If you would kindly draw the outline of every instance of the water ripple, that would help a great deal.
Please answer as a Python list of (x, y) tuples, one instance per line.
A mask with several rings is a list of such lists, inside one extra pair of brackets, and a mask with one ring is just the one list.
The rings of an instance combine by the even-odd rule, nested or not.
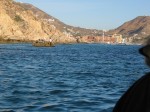
[(141, 46), (122, 46), (112, 45), (90, 44), (59, 45), (55, 47), (49, 48), (38, 48), (34, 47), (29, 44), (4, 44), (0, 46), (0, 88), (0, 112), (84, 112), (82, 111), (91, 112), (111, 112), (113, 107), (118, 99), (131, 84), (137, 79), (143, 75), (145, 71), (148, 71), (148, 69), (144, 64), (143, 58), (138, 54), (138, 48)]

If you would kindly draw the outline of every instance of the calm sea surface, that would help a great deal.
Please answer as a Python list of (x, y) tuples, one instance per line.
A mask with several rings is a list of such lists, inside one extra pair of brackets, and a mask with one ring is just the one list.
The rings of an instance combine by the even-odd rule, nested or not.
[(46, 48), (34, 47), (30, 44), (1, 44), (0, 47), (0, 112), (111, 112), (116, 102), (119, 98), (127, 89), (132, 83), (143, 75), (148, 71), (148, 67), (144, 64), (144, 60), (142, 56), (138, 54), (138, 49), (142, 46), (131, 45), (127, 46), (115, 45), (89, 44), (60, 45), (55, 46), (57, 47)]

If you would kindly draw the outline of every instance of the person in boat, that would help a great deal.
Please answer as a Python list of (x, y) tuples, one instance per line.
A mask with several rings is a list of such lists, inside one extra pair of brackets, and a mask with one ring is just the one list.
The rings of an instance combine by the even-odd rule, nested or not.
[[(150, 112), (150, 73), (146, 73), (146, 74), (136, 81), (135, 82), (121, 97), (116, 104), (113, 110), (113, 112)], [(149, 39), (146, 44), (147, 45), (145, 45), (141, 48), (139, 49), (139, 53), (143, 55), (145, 57), (145, 61), (148, 66), (150, 67), (150, 39)]]
[(50, 45), (52, 45), (52, 38), (49, 38)]

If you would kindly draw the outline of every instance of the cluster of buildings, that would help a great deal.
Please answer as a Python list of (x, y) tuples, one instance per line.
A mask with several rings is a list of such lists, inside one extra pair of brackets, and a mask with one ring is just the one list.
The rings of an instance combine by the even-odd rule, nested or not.
[(112, 34), (114, 35), (109, 35), (95, 36), (88, 36), (83, 38), (87, 38), (84, 40), (87, 40), (89, 42), (98, 42), (102, 43), (115, 44), (126, 44), (124, 43), (128, 42), (127, 38), (122, 38), (124, 37), (120, 34)]
[[(98, 36), (93, 36), (89, 35), (85, 36), (75, 36), (76, 40), (77, 38), (77, 42), (81, 42), (94, 43), (100, 43), (115, 44), (123, 44), (130, 43), (130, 41), (133, 41), (128, 38), (123, 37), (121, 34), (118, 34), (106, 35), (103, 33), (102, 35)], [(68, 37), (73, 38), (75, 37), (73, 36), (72, 34), (65, 31), (63, 33), (66, 37), (70, 38)]]

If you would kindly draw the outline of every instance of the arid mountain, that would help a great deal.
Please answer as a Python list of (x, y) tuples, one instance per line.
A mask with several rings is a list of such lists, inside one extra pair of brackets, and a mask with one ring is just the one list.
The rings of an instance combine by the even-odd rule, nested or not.
[(62, 32), (66, 32), (70, 33), (74, 36), (78, 35), (76, 34), (80, 35), (79, 34), (83, 36), (88, 35), (98, 35), (102, 34), (102, 31), (101, 30), (91, 29), (82, 28), (78, 27), (70, 26), (64, 23), (50, 15), (49, 15), (38, 8), (30, 4), (24, 3), (16, 3), (18, 4), (25, 8), (25, 9), (30, 10), (35, 14), (37, 18), (42, 20), (47, 21), (52, 25), (54, 25), (58, 30)]
[(57, 19), (49, 15), (37, 8), (32, 5), (23, 3), (16, 2), (13, 0), (0, 0), (0, 38), (3, 39), (8, 39), (27, 40), (31, 40), (44, 39), (48, 40), (50, 37), (57, 42), (60, 43), (76, 42), (77, 41), (76, 37), (78, 36), (91, 35), (98, 35), (102, 32), (101, 31), (95, 30), (86, 29), (77, 27), (73, 27), (65, 24)]
[(109, 32), (110, 33), (118, 33), (123, 35), (124, 37), (133, 38), (133, 40), (142, 40), (150, 35), (150, 16), (140, 16), (132, 20), (125, 23), (116, 29)]
[[(85, 42), (84, 41), (88, 42), (86, 39), (92, 40), (94, 42), (101, 42), (99, 41), (102, 36), (103, 32), (100, 30), (83, 28), (70, 26), (49, 15), (36, 7), (30, 4), (16, 2), (13, 0), (0, 0), (0, 40), (2, 39), (6, 39), (27, 40), (31, 40), (44, 39), (48, 40), (51, 37), (55, 42), (62, 43), (78, 42), (78, 41), (80, 37), (81, 42)], [(104, 34), (107, 34), (105, 35), (112, 34), (116, 33), (118, 34), (122, 34), (124, 38), (125, 37), (129, 38), (134, 41), (137, 41), (142, 42), (145, 38), (146, 37), (150, 37), (150, 16), (140, 16), (138, 17), (125, 23), (119, 27)]]
[[(26, 10), (18, 5), (16, 5), (14, 1), (10, 0), (0, 0), (0, 32), (1, 30), (0, 35), (4, 37), (12, 37), (16, 38), (21, 37), (25, 39), (27, 39), (30, 34), (32, 38), (34, 36), (32, 35), (41, 36), (46, 35), (46, 33), (44, 33), (42, 28), (41, 26), (41, 22), (36, 20), (36, 19), (33, 14), (30, 10)], [(46, 26), (44, 25), (43, 25), (44, 27)], [(36, 31), (33, 31), (34, 30)], [(42, 34), (44, 35), (41, 35)]]

